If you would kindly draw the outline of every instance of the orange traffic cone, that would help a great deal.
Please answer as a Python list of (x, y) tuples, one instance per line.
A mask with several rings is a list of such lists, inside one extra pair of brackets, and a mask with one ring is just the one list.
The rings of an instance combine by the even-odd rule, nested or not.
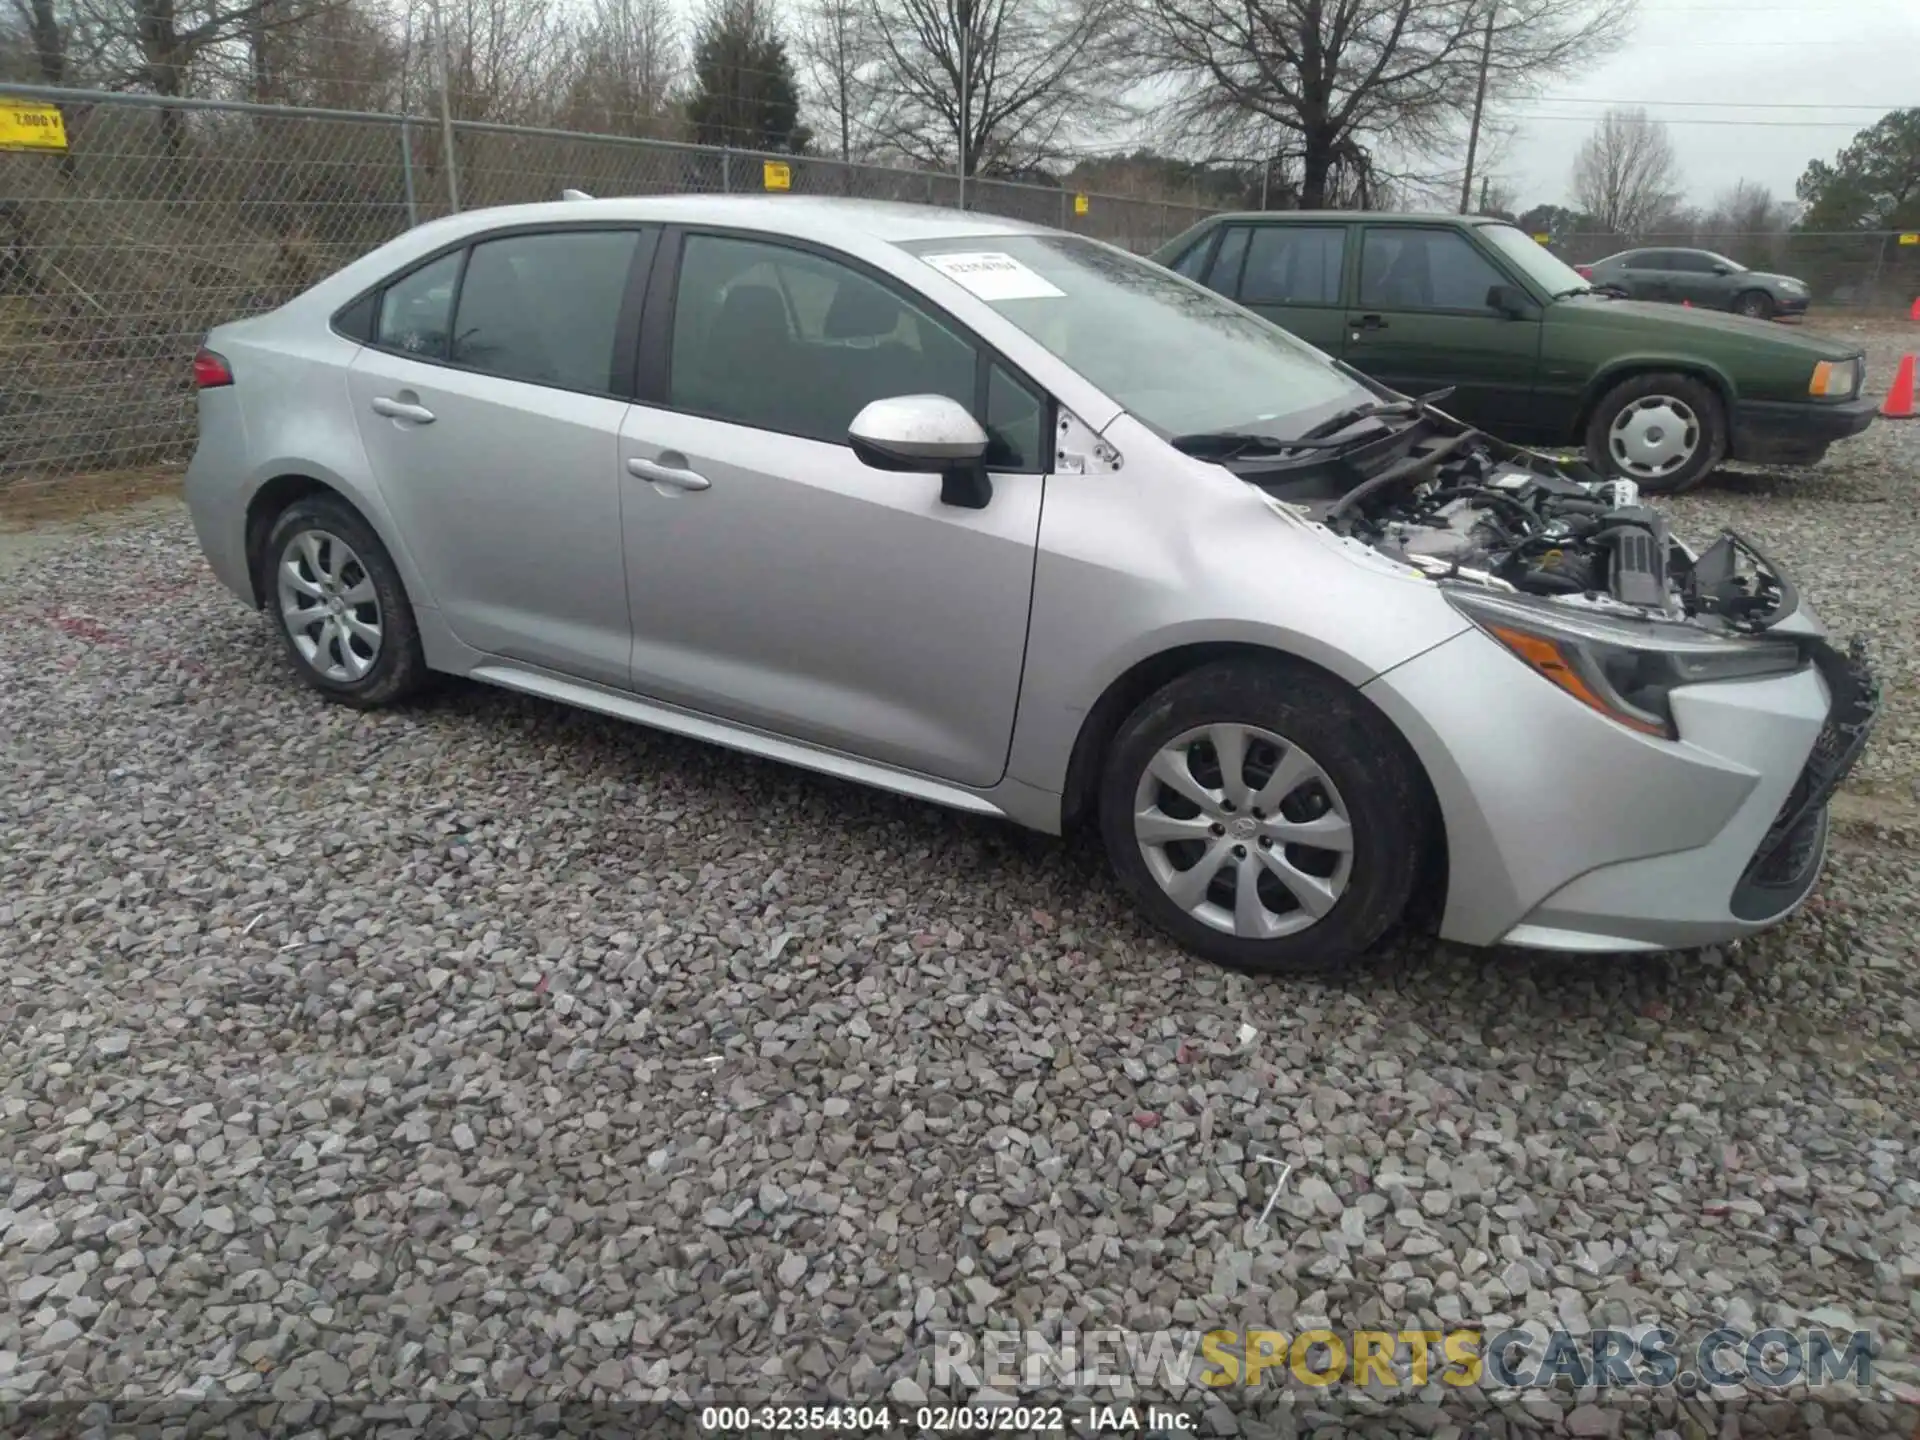
[(1893, 382), (1880, 413), (1885, 418), (1915, 418), (1915, 355), (1907, 354), (1901, 359)]
[(1683, 299), (1683, 308), (1691, 308), (1691, 301)]
[(1910, 319), (1920, 323), (1920, 296), (1917, 296), (1913, 302), (1910, 311)]

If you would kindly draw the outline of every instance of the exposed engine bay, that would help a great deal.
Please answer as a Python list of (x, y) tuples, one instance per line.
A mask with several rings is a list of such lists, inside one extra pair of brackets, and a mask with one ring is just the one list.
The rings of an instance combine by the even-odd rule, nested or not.
[(1695, 619), (1716, 630), (1760, 630), (1790, 614), (1799, 602), (1790, 585), (1753, 543), (1730, 531), (1699, 556), (1674, 538), (1662, 513), (1641, 503), (1637, 486), (1630, 480), (1601, 479), (1579, 465), (1561, 465), (1470, 431), (1408, 456), (1330, 502), (1304, 506), (1304, 515), (1431, 575), (1611, 609)]

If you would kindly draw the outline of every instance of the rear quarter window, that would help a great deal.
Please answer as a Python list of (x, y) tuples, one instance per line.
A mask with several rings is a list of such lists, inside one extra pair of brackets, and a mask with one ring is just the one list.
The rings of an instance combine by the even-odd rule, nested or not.
[(336, 315), (334, 325), (336, 332), (349, 339), (365, 344), (372, 340), (378, 299), (377, 293), (370, 293), (360, 297)]
[(454, 291), (465, 252), (455, 250), (395, 280), (381, 294), (373, 341), (382, 347), (433, 360), (445, 361), (448, 357)]

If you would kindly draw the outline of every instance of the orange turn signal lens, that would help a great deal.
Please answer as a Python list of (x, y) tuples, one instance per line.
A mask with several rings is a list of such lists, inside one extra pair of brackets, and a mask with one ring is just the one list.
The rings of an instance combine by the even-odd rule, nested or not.
[(1667, 728), (1609, 703), (1582, 675), (1574, 660), (1555, 642), (1545, 637), (1502, 625), (1490, 625), (1486, 628), (1513, 653), (1543, 677), (1579, 701), (1616, 722), (1641, 733), (1668, 738)]

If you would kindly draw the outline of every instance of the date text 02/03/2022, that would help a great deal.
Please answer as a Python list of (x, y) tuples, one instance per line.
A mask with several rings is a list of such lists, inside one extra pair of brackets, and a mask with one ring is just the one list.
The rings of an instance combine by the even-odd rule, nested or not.
[(718, 1436), (829, 1435), (885, 1434), (897, 1428), (910, 1435), (1028, 1434), (1064, 1431), (1070, 1427), (1079, 1432), (1176, 1435), (1196, 1432), (1200, 1416), (1185, 1407), (1165, 1405), (1082, 1403), (1071, 1407), (1057, 1404), (1017, 1405), (866, 1405), (791, 1406), (781, 1405), (709, 1406), (700, 1411), (699, 1427), (702, 1434)]

